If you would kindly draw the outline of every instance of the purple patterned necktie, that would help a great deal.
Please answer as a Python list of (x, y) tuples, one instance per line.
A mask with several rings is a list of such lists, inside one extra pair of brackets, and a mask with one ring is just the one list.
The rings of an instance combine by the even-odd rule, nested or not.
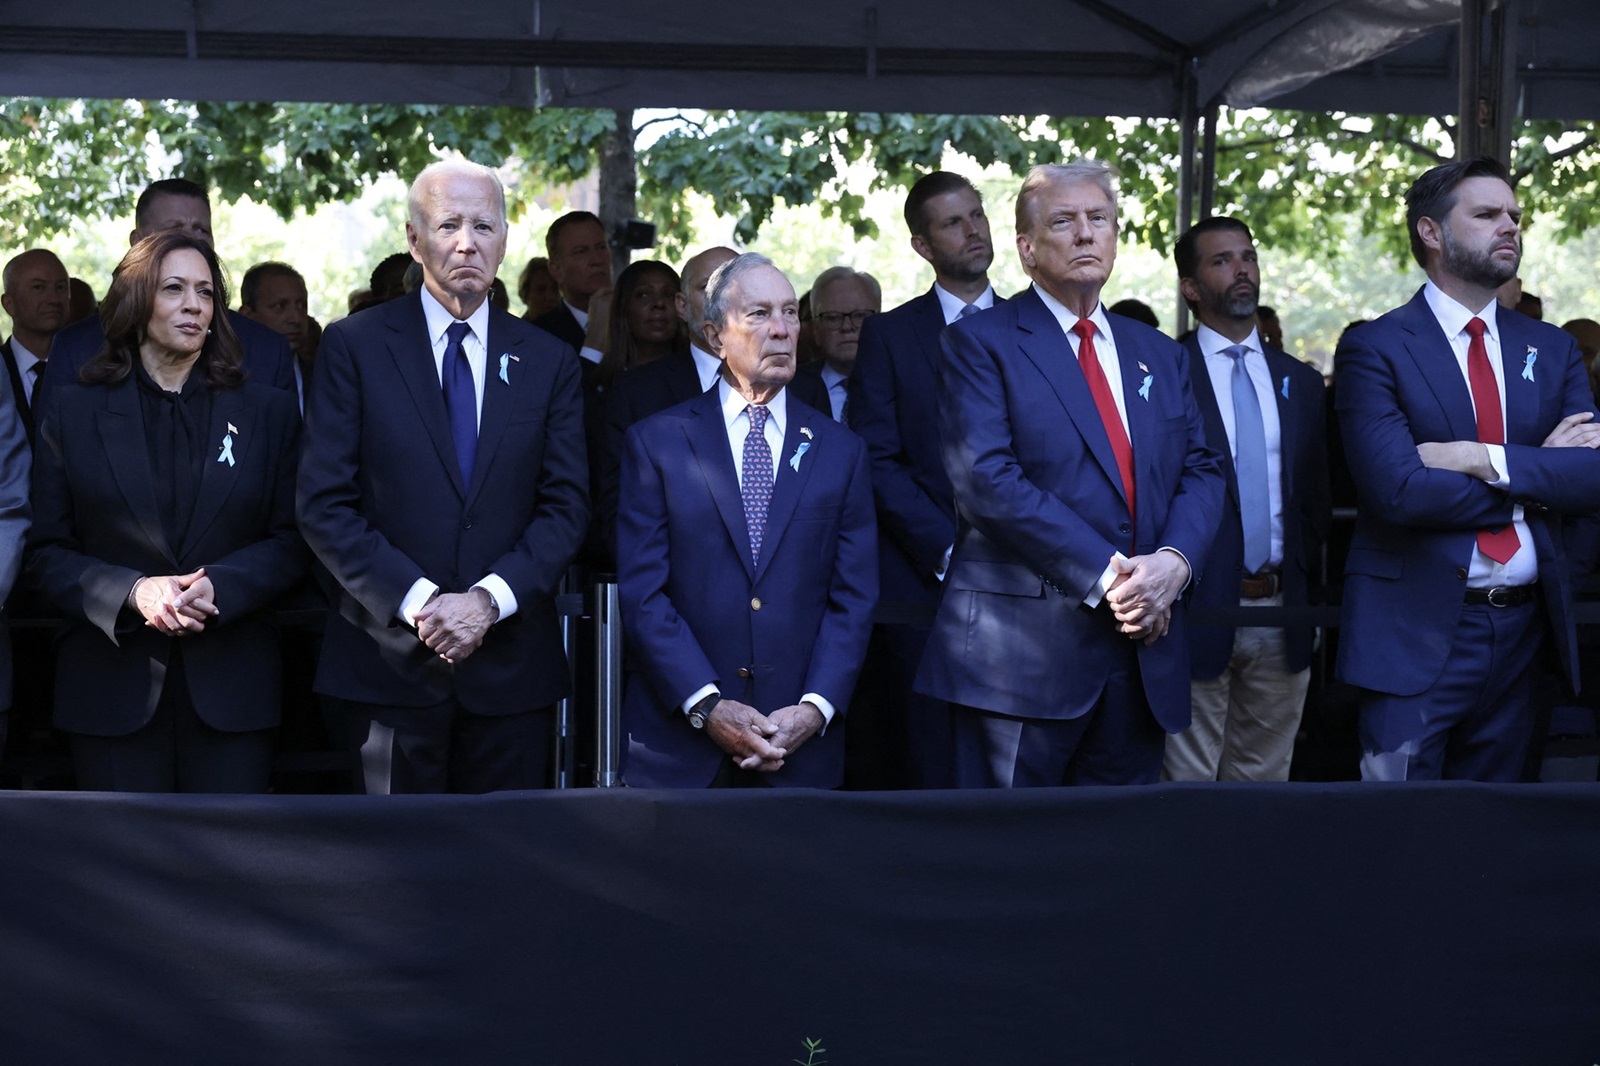
[(748, 405), (746, 409), (751, 427), (744, 443), (741, 492), (754, 565), (759, 565), (763, 534), (774, 483), (774, 472), (772, 452), (766, 440), (764, 430), (770, 411), (764, 406)]

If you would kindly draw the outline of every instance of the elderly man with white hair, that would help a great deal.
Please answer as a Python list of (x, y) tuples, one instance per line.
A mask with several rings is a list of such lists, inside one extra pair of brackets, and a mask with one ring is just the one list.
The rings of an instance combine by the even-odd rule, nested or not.
[(474, 792), (545, 786), (553, 750), (553, 707), (569, 687), (554, 602), (557, 583), (582, 540), (589, 512), (579, 368), (575, 354), (546, 333), (490, 305), (487, 295), (507, 248), (504, 192), (493, 170), (454, 158), (427, 167), (411, 185), (406, 233), (411, 255), (423, 266), (424, 284), (414, 292), (331, 325), (323, 335), (306, 414), (306, 441), (299, 482), (299, 517), (304, 536), (342, 588), (327, 623), (315, 690), (344, 701), (369, 793)]

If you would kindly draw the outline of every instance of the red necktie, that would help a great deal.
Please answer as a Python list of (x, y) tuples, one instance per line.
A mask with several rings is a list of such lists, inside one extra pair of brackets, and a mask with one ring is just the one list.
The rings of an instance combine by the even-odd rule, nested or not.
[[(1505, 440), (1503, 416), (1496, 379), (1488, 358), (1484, 337), (1487, 325), (1479, 318), (1473, 317), (1465, 327), (1470, 336), (1467, 362), (1469, 383), (1476, 412), (1479, 442), (1490, 444), (1503, 444)], [(1482, 529), (1477, 534), (1478, 549), (1485, 555), (1501, 565), (1508, 563), (1520, 546), (1520, 540), (1513, 525), (1509, 524), (1496, 530)]]
[(1131, 516), (1136, 514), (1133, 458), (1130, 442), (1103, 369), (1100, 364), (1093, 340), (1095, 329), (1094, 322), (1081, 317), (1072, 329), (1080, 338), (1078, 353), (1079, 363), (1105, 428), (1118, 467)]

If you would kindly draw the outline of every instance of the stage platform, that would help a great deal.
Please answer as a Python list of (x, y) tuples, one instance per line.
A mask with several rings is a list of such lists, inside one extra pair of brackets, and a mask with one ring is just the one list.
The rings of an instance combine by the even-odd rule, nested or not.
[(1589, 1066), (1600, 1061), (1600, 785), (1183, 786), (1016, 793), (669, 793), (624, 790), (462, 797), (150, 797), (72, 793), (0, 793), (0, 1059), (10, 1066), (97, 1064), (525, 1064), (529, 1066), (782, 1066), (807, 1061), (804, 1039), (820, 1040), (828, 1066), (1096, 1066), (1100, 1064)]

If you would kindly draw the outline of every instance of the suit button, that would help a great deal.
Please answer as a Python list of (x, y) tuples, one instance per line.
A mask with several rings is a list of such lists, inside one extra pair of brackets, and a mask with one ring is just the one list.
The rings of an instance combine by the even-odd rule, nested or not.
[(753, 611), (759, 611), (763, 604), (758, 596), (750, 601), (750, 606)]
[(473, 526), (473, 519), (471, 515), (464, 516), (463, 529), (470, 530)]
[(1128, 534), (1131, 530), (1130, 523), (1121, 523), (1119, 526), (1119, 532), (1123, 534)]
[(1460, 580), (1466, 580), (1468, 577), (1468, 570), (1465, 568), (1458, 568), (1456, 571), (1456, 577)]
[(736, 672), (738, 677), (747, 679), (751, 677), (752, 673), (750, 669), (746, 667), (747, 668), (739, 668)]

